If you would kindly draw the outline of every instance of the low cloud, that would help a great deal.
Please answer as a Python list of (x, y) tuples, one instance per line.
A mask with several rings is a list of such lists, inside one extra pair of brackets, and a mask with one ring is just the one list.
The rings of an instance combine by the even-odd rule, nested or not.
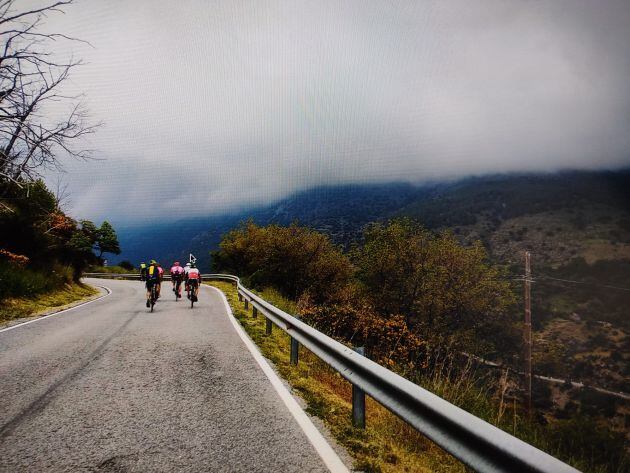
[(175, 9), (169, 1), (83, 1), (67, 9), (67, 15), (48, 18), (48, 28), (86, 39), (94, 48), (75, 43), (73, 52), (89, 63), (74, 75), (72, 87), (85, 92), (93, 118), (106, 122), (91, 143), (101, 161), (86, 163), (66, 162), (66, 179), (72, 192), (72, 213), (80, 217), (135, 222), (221, 213), (281, 198), (299, 190), (323, 184), (396, 181), (421, 182), (495, 172), (614, 168), (630, 164), (630, 50), (630, 4), (626, 0), (598, 2), (570, 0), (550, 2), (497, 1), (397, 2), (368, 2), (182, 1)]

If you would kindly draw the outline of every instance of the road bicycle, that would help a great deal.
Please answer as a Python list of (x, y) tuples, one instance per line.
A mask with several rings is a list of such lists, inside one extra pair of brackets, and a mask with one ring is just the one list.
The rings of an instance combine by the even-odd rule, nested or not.
[(197, 300), (198, 287), (198, 283), (199, 282), (195, 283), (191, 281), (187, 284), (187, 296), (190, 301), (190, 306), (192, 310), (194, 304)]
[(154, 312), (154, 306), (157, 300), (157, 286), (156, 284), (152, 284), (150, 294), (150, 312)]

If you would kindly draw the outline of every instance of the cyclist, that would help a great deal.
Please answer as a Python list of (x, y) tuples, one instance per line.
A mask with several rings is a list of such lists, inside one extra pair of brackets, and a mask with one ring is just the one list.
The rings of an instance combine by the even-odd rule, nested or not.
[(163, 275), (164, 271), (160, 264), (158, 263), (157, 262), (158, 276), (157, 296), (158, 300), (159, 299), (161, 291), (161, 286), (163, 279)]
[(187, 287), (190, 289), (190, 295), (187, 297), (195, 302), (198, 300), (197, 296), (198, 294), (199, 286), (201, 283), (201, 275), (199, 271), (196, 267), (195, 263), (190, 263), (189, 271), (186, 274)]
[(147, 266), (145, 262), (141, 262), (140, 265), (140, 277), (141, 281), (146, 281), (146, 276)]
[(146, 296), (146, 308), (150, 307), (151, 301), (151, 290), (154, 285), (156, 286), (156, 294), (158, 293), (160, 282), (160, 280), (157, 261), (151, 260), (150, 264), (146, 270), (146, 287), (147, 291)]
[(184, 277), (184, 269), (177, 260), (170, 269), (170, 273), (171, 279), (173, 286), (173, 291), (178, 295), (176, 296), (181, 297), (181, 283)]
[(188, 290), (188, 273), (190, 269), (191, 263), (189, 262), (187, 262), (184, 267), (184, 273), (185, 289), (186, 293)]

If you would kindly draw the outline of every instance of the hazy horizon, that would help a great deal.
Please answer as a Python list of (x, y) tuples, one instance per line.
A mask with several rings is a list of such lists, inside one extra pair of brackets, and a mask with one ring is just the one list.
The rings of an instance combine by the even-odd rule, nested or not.
[[(120, 222), (158, 221), (173, 217), (216, 215), (277, 201), (299, 191), (327, 185), (404, 182), (415, 184), (497, 173), (611, 169), (630, 166), (630, 94), (626, 85), (630, 72), (630, 3), (622, 1), (591, 2), (563, 1), (545, 3), (490, 0), (474, 6), (462, 1), (387, 4), (354, 2), (222, 2), (182, 1), (173, 9), (168, 2), (84, 0), (65, 8), (66, 14), (49, 14), (44, 30), (82, 38), (92, 44), (59, 42), (57, 54), (83, 58), (88, 63), (75, 71), (68, 92), (83, 92), (92, 118), (105, 124), (89, 141), (98, 160), (86, 163), (66, 162), (65, 180), (71, 193), (70, 212), (77, 217)], [(49, 172), (47, 182), (54, 183), (58, 176)]]

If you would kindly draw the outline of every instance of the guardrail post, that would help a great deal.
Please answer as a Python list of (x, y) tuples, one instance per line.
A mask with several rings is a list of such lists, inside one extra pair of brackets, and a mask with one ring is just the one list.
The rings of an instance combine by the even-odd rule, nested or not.
[(252, 314), (253, 318), (256, 318), (258, 313), (258, 311), (256, 307), (254, 306), (252, 306)]
[(266, 318), (266, 335), (271, 335), (272, 331), (272, 327), (273, 325), (270, 319), (268, 318)]
[(247, 299), (245, 298), (244, 302), (244, 306), (247, 311), (249, 307), (249, 303)]
[(290, 363), (293, 365), (297, 365), (299, 360), (299, 343), (295, 338), (291, 337), (290, 337)]
[(243, 297), (241, 293), (238, 293), (238, 298), (239, 302), (242, 302), (243, 301)]
[[(353, 426), (359, 428), (364, 429), (366, 424), (365, 407), (365, 392), (361, 389), (355, 385), (352, 385), (352, 420)], [(361, 355), (365, 355), (365, 351), (364, 347), (357, 347), (353, 350)]]

